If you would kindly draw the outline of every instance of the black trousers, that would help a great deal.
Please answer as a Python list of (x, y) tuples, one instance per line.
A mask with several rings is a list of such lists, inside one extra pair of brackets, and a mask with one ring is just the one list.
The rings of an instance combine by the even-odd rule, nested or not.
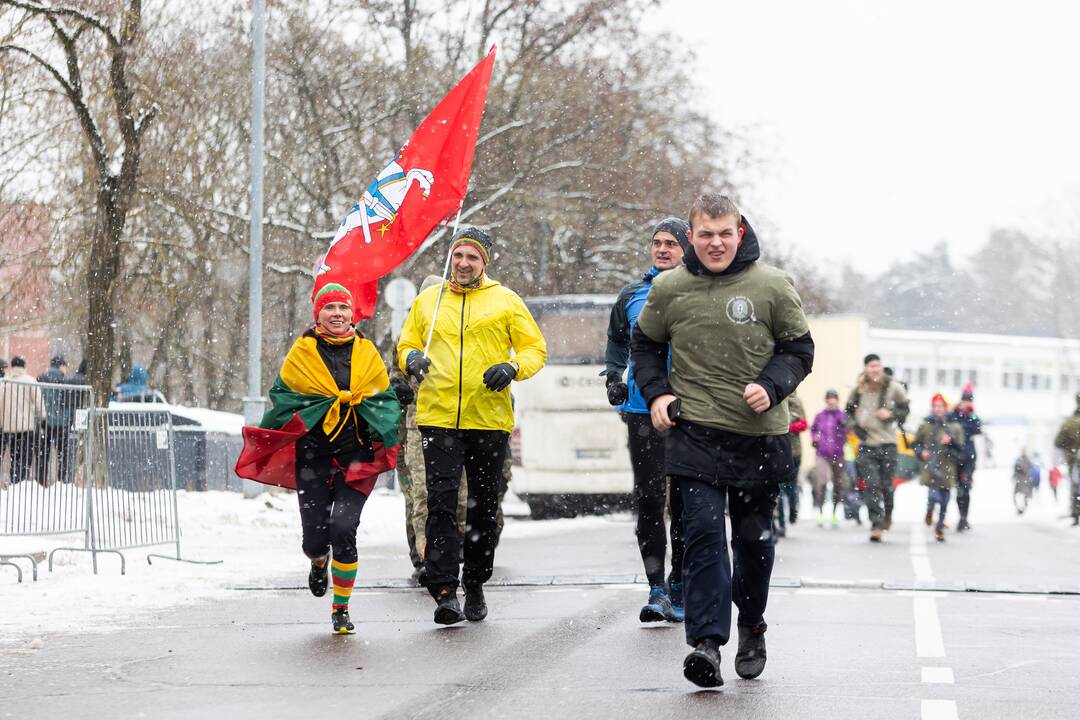
[[(667, 537), (664, 514), (669, 500), (665, 470), (665, 437), (655, 430), (648, 414), (624, 413), (628, 429), (628, 442), (634, 480), (634, 492), (637, 514), (636, 535), (647, 578), (652, 586), (663, 584), (667, 549)], [(672, 477), (670, 485), (670, 535), (672, 554), (669, 582), (681, 584), (683, 576), (682, 568), (684, 551), (682, 511), (683, 505), (678, 479)]]
[(37, 461), (37, 479), (40, 484), (46, 484), (47, 476), (51, 458), (56, 456), (56, 478), (58, 482), (68, 483), (72, 481), (70, 470), (71, 429), (67, 426), (46, 426), (41, 436)]
[(31, 469), (36, 456), (39, 440), (37, 432), (33, 431), (3, 433), (3, 443), (10, 455), (9, 478), (11, 484), (16, 484), (23, 481), (31, 479)]
[(458, 491), (463, 467), (466, 475), (468, 495), (464, 541), (464, 566), (461, 570), (461, 583), (465, 585), (480, 585), (489, 580), (493, 572), (495, 548), (498, 540), (497, 523), (500, 488), (503, 482), (503, 465), (509, 436), (506, 432), (494, 430), (465, 430), (420, 426), (423, 448), (428, 496), (428, 510), (425, 567), (428, 588), (434, 598), (444, 588), (457, 589), (461, 540), (458, 533), (457, 514)]
[(303, 536), (302, 549), (309, 558), (321, 557), (332, 551), (333, 559), (343, 563), (352, 563), (358, 560), (356, 540), (358, 525), (367, 496), (346, 484), (344, 469), (349, 458), (338, 457), (318, 445), (301, 439), (296, 447), (296, 477)]
[[(733, 601), (739, 611), (738, 625), (753, 626), (763, 621), (768, 598), (769, 584), (775, 556), (774, 538), (771, 531), (773, 511), (777, 498), (777, 485), (764, 483), (757, 486), (739, 488), (719, 485), (684, 476), (680, 481), (684, 507), (683, 511), (686, 539), (685, 572), (685, 631), (687, 643), (693, 646), (705, 638), (714, 637), (723, 646), (729, 639)], [(729, 558), (725, 511), (731, 515), (731, 562)]]
[(970, 495), (973, 482), (973, 477), (974, 467), (970, 466), (960, 468), (956, 492), (957, 490), (956, 499), (961, 519), (966, 519), (970, 508)]

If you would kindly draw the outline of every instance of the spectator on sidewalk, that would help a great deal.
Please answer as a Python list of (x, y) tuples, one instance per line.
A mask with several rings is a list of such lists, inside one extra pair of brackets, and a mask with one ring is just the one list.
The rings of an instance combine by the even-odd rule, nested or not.
[(46, 410), (40, 389), (34, 378), (27, 373), (25, 359), (17, 355), (12, 357), (10, 372), (6, 378), (7, 382), (0, 383), (0, 433), (3, 445), (10, 453), (9, 480), (13, 484), (29, 479), (40, 439), (41, 425), (46, 416)]
[[(46, 410), (46, 420), (38, 450), (37, 467), (38, 483), (46, 484), (48, 470), (54, 459), (56, 470), (55, 476), (58, 481), (67, 483), (72, 481), (70, 463), (71, 433), (76, 405), (77, 394), (66, 388), (44, 387), (41, 390)], [(51, 358), (49, 369), (36, 378), (39, 384), (60, 385), (68, 384), (66, 361), (61, 354)]]

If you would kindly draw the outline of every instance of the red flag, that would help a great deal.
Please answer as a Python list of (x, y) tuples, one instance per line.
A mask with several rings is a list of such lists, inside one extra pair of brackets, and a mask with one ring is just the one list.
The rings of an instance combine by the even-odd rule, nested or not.
[(427, 237), (436, 226), (460, 207), (466, 192), (495, 54), (494, 45), (488, 55), (463, 78), (421, 123), (410, 139), (378, 175), (343, 221), (325, 254), (315, 266), (315, 284), (312, 297), (326, 284), (332, 282), (345, 285), (354, 295), (354, 321), (373, 315), (376, 298), (376, 281), (400, 265)]

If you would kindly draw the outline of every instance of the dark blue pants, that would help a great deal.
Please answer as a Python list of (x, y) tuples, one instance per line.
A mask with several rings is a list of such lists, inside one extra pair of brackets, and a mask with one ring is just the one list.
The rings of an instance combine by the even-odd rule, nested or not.
[(928, 512), (933, 512), (935, 505), (940, 507), (936, 525), (936, 529), (941, 530), (944, 528), (946, 510), (949, 504), (951, 493), (950, 489), (946, 488), (940, 488), (930, 487), (928, 494)]
[[(763, 621), (775, 553), (772, 531), (772, 517), (777, 497), (777, 489), (763, 484), (752, 489), (720, 487), (689, 477), (680, 477), (685, 541), (684, 571), (686, 619), (685, 628), (687, 642), (692, 646), (706, 638), (715, 637), (724, 646), (730, 637), (732, 602), (739, 608), (738, 625), (754, 626)], [(729, 559), (725, 511), (730, 514), (732, 531), (731, 550), (734, 566)]]

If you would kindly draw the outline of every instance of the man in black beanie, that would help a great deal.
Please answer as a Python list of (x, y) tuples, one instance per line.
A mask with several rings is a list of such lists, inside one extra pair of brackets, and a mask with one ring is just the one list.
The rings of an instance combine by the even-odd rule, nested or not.
[(650, 243), (651, 268), (639, 279), (623, 287), (612, 309), (609, 321), (605, 371), (608, 401), (619, 410), (628, 428), (628, 443), (634, 478), (634, 493), (637, 511), (636, 535), (650, 589), (649, 599), (638, 615), (641, 622), (682, 621), (684, 616), (682, 574), (683, 541), (681, 496), (677, 482), (672, 482), (670, 490), (671, 525), (670, 530), (672, 553), (670, 574), (665, 578), (666, 543), (664, 514), (668, 493), (665, 469), (664, 437), (652, 426), (649, 409), (634, 381), (632, 368), (623, 379), (628, 367), (631, 334), (655, 278), (663, 272), (681, 265), (688, 242), (688, 223), (680, 218), (668, 217), (655, 226)]

